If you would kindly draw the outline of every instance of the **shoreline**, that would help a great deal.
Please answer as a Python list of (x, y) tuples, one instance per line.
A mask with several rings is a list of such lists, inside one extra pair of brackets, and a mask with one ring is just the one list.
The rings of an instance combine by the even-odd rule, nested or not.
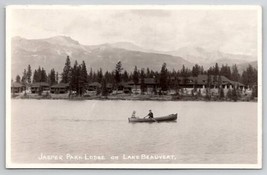
[(43, 96), (30, 94), (24, 95), (25, 94), (21, 95), (15, 95), (11, 96), (11, 99), (23, 99), (28, 100), (26, 99), (47, 100), (68, 100), (72, 101), (85, 100), (97, 100), (104, 101), (102, 100), (114, 101), (118, 100), (133, 101), (166, 101), (164, 102), (171, 101), (194, 101), (215, 102), (258, 102), (257, 98), (253, 99), (249, 97), (237, 99), (236, 101), (227, 98), (221, 99), (217, 97), (212, 97), (209, 99), (205, 98), (207, 97), (200, 96), (202, 97), (196, 96), (183, 96), (163, 95), (120, 95), (100, 96), (96, 96), (98, 95), (92, 96), (76, 96), (68, 97), (70, 96), (63, 94), (62, 96), (61, 94), (57, 95), (41, 95)]

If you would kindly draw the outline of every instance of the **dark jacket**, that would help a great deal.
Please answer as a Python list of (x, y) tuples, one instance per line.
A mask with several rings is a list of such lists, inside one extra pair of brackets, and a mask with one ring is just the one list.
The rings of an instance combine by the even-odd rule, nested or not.
[(149, 112), (148, 116), (150, 117), (148, 118), (153, 118), (153, 113), (151, 112)]

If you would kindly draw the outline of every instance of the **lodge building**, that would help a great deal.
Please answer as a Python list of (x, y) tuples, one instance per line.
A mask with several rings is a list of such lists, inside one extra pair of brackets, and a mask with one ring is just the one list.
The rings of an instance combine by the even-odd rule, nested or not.
[(38, 82), (31, 84), (31, 85), (30, 89), (32, 94), (34, 94), (45, 91), (50, 91), (50, 87), (48, 83), (44, 82)]
[[(230, 89), (235, 87), (236, 88), (243, 90), (246, 88), (242, 83), (230, 80), (224, 76), (215, 76), (211, 75), (208, 80), (208, 75), (199, 75), (195, 77), (192, 76), (188, 77), (173, 77), (169, 78), (169, 90), (164, 94), (170, 94), (176, 90), (174, 89), (182, 89), (185, 94), (191, 93), (193, 89), (201, 92), (201, 94), (206, 94), (206, 88), (210, 88), (214, 92), (218, 93), (218, 88), (224, 88), (225, 93)], [(126, 82), (121, 82), (116, 86), (108, 82), (106, 86), (109, 93), (116, 89), (116, 92), (125, 93), (141, 94), (141, 87), (143, 84), (143, 89), (145, 94), (152, 94), (160, 92), (161, 90), (159, 81), (154, 78), (144, 78), (143, 83), (140, 78), (137, 84), (132, 81)], [(62, 94), (69, 93), (70, 87), (69, 83), (61, 83), (50, 86), (47, 82), (39, 82), (38, 83), (34, 83), (30, 85), (30, 90), (33, 95), (37, 93), (46, 91), (52, 94)], [(98, 82), (91, 82), (86, 87), (87, 91), (96, 94), (101, 91), (101, 84)], [(11, 88), (11, 93), (20, 93), (26, 90), (26, 87), (20, 83), (13, 82)]]
[(226, 88), (235, 87), (242, 88), (246, 86), (241, 83), (230, 80), (224, 76), (218, 76), (210, 75), (210, 79), (208, 83), (208, 75), (199, 75), (195, 77), (191, 76), (189, 77), (185, 77), (171, 78), (171, 84), (175, 84), (175, 81), (177, 81), (179, 86), (182, 88), (209, 88), (219, 88), (220, 85), (222, 88)]
[(50, 88), (50, 93), (55, 94), (64, 94), (68, 92), (69, 90), (69, 83), (60, 83), (58, 84), (52, 85)]

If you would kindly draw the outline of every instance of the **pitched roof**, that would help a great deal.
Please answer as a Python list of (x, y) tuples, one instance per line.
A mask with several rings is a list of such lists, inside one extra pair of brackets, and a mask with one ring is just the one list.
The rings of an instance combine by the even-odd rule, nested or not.
[[(144, 84), (157, 84), (156, 79), (152, 78), (144, 78)], [(133, 81), (129, 81), (128, 83), (127, 81), (127, 84), (132, 85), (135, 83)], [(139, 78), (138, 84), (141, 84), (141, 79)]]
[(101, 87), (101, 84), (98, 82), (92, 82), (94, 83), (90, 83), (89, 86), (92, 86)]
[[(195, 84), (195, 83), (199, 85), (205, 85), (207, 83), (208, 75), (199, 75), (196, 77), (191, 76), (189, 77), (178, 77), (179, 81), (180, 79), (180, 84), (182, 84), (184, 79), (188, 80), (187, 81), (186, 84), (191, 85)], [(228, 78), (224, 76), (220, 76), (221, 78), (222, 84), (225, 85), (229, 84), (241, 86), (245, 86), (242, 83), (233, 81), (228, 79)], [(211, 83), (213, 83), (218, 82), (219, 78), (219, 76), (211, 75), (210, 74), (210, 79)], [(174, 79), (173, 77), (172, 79)], [(215, 80), (216, 78), (216, 82)]]
[(20, 83), (16, 82), (12, 82), (11, 87), (16, 88), (25, 87), (25, 85), (23, 85)]
[(31, 84), (31, 87), (36, 87), (45, 86), (49, 86), (49, 84), (45, 82), (38, 82)]
[(62, 88), (69, 87), (69, 83), (61, 83), (53, 85), (52, 84), (51, 88)]
[(239, 82), (233, 81), (230, 80), (232, 85), (237, 86), (245, 86), (245, 85)]
[[(145, 84), (156, 84), (156, 80), (153, 78), (145, 78), (144, 81)], [(141, 83), (141, 80), (140, 81)]]

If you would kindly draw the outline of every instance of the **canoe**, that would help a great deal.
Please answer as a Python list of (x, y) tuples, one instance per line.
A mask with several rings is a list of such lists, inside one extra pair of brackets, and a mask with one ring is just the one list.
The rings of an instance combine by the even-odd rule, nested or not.
[(154, 119), (148, 118), (138, 118), (140, 117), (132, 118), (128, 118), (129, 123), (130, 122), (134, 122), (132, 123), (137, 122), (155, 122), (170, 121), (175, 121), (177, 118), (177, 113), (175, 114), (171, 114), (166, 116), (158, 117), (152, 118)]

